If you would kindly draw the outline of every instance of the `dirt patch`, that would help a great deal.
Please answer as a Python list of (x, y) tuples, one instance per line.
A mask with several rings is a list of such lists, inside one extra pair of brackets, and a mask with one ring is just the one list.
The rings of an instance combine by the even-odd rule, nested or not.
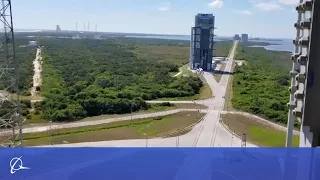
[(41, 52), (41, 48), (38, 48), (36, 53), (36, 57), (34, 61), (33, 60), (34, 70), (33, 83), (33, 87), (31, 89), (31, 95), (34, 96), (38, 96), (39, 91), (40, 92), (42, 81), (41, 75), (42, 69), (42, 61)]

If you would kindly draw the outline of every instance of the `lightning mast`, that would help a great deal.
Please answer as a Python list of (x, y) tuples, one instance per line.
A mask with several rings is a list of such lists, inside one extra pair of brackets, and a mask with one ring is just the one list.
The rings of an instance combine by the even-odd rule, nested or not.
[[(12, 15), (11, 0), (2, 0), (1, 8), (0, 12), (0, 19), (4, 26), (3, 32), (1, 32), (0, 43), (0, 109), (0, 146), (8, 147), (23, 146), (22, 129), (22, 120), (20, 107), (19, 103), (19, 88), (18, 84), (19, 78), (19, 71), (18, 73), (19, 65), (19, 61), (15, 57), (15, 48)], [(17, 142), (18, 137), (20, 139), (20, 143)]]

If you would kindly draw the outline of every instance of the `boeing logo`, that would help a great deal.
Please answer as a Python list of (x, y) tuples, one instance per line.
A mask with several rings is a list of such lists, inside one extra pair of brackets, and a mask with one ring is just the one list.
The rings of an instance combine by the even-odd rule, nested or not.
[(22, 156), (20, 157), (16, 157), (12, 158), (10, 162), (10, 166), (11, 168), (10, 173), (13, 174), (19, 170), (26, 169), (32, 169), (28, 167), (24, 167), (23, 164), (21, 157), (22, 158)]

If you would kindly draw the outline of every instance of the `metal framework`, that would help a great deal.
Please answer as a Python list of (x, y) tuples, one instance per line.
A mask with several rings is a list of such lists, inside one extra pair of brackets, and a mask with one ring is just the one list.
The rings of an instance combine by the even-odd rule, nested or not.
[[(22, 120), (20, 110), (19, 100), (18, 75), (19, 63), (15, 56), (15, 48), (13, 26), (12, 17), (11, 0), (2, 0), (1, 8), (0, 13), (0, 21), (4, 24), (3, 32), (1, 32), (0, 43), (0, 108), (0, 146), (5, 147), (9, 147), (22, 146), (23, 139), (22, 138)], [(16, 97), (11, 96), (11, 93), (14, 93)], [(20, 142), (16, 142), (19, 137)]]
[(292, 56), (293, 64), (292, 70), (290, 73), (292, 77), (290, 92), (291, 93), (290, 98), (288, 118), (288, 125), (286, 146), (291, 148), (294, 121), (295, 117), (300, 121), (301, 125), (300, 142), (300, 146), (307, 147), (314, 147), (319, 146), (320, 142), (319, 140), (320, 124), (319, 118), (320, 114), (319, 107), (320, 103), (320, 99), (317, 95), (317, 91), (319, 91), (320, 85), (320, 77), (316, 69), (320, 69), (319, 56), (319, 45), (320, 38), (319, 34), (320, 30), (319, 16), (320, 4), (319, 0), (306, 1), (300, 0), (300, 2), (296, 8), (298, 15), (298, 21), (294, 24), (297, 31), (296, 38), (293, 42), (296, 47)]

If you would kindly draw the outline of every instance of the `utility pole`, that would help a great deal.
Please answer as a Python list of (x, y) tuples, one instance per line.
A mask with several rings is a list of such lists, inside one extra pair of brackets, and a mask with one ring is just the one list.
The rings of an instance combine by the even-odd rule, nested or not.
[(244, 147), (245, 149), (246, 145), (246, 140), (247, 142), (246, 138), (246, 134), (245, 131), (242, 135), (242, 140), (241, 147)]
[(231, 141), (231, 148), (233, 144), (233, 134), (232, 132)]
[(132, 121), (132, 103), (130, 101), (130, 116), (131, 116), (130, 120)]
[(179, 136), (180, 138), (179, 132), (179, 128), (177, 132), (178, 132), (178, 135), (176, 139), (176, 147), (179, 147)]

